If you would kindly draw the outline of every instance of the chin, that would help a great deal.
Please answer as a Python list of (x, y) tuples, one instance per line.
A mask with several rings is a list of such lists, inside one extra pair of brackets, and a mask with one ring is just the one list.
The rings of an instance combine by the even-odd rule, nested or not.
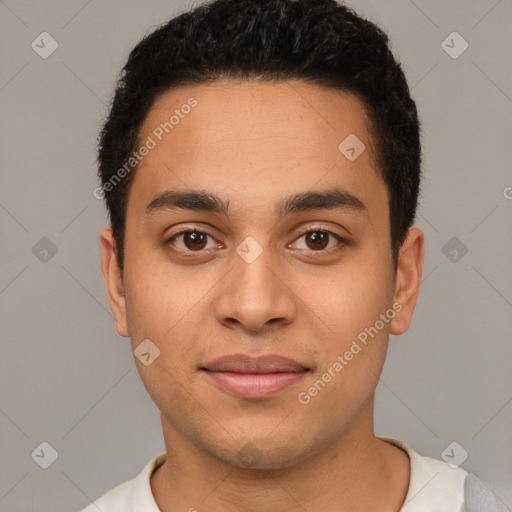
[(298, 439), (288, 435), (285, 439), (267, 438), (257, 439), (253, 436), (245, 441), (240, 441), (238, 450), (214, 454), (214, 455), (225, 463), (238, 468), (258, 470), (277, 470), (291, 467), (303, 460), (308, 454), (308, 448), (302, 446)]

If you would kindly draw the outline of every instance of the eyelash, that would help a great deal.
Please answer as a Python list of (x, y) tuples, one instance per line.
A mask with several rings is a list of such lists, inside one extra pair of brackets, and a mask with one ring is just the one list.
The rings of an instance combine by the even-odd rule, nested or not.
[[(338, 243), (334, 248), (314, 250), (310, 249), (301, 249), (301, 251), (307, 251), (311, 257), (321, 257), (322, 255), (329, 254), (333, 251), (340, 250), (343, 246), (348, 245), (347, 241), (339, 235), (331, 231), (321, 228), (310, 228), (299, 236), (294, 241), (298, 240), (312, 233), (323, 233), (335, 238)], [(190, 250), (176, 249), (172, 246), (172, 242), (178, 237), (185, 234), (194, 233), (202, 234), (214, 239), (214, 237), (205, 232), (193, 229), (186, 229), (173, 234), (171, 237), (167, 239), (166, 243), (170, 248), (171, 251), (180, 255), (187, 257), (193, 257), (197, 254), (207, 252), (207, 250), (200, 250), (194, 251)]]

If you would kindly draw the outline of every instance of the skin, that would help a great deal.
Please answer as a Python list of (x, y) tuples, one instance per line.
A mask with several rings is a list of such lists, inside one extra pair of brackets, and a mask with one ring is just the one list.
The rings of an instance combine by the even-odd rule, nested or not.
[[(387, 189), (378, 172), (369, 121), (361, 102), (354, 95), (296, 81), (272, 83), (218, 81), (210, 85), (184, 87), (165, 92), (154, 104), (140, 131), (141, 141), (193, 96), (199, 103), (139, 164), (128, 199), (123, 274), (120, 270), (111, 229), (101, 231), (102, 266), (118, 334), (131, 338), (133, 350), (148, 337), (162, 352), (149, 367), (135, 359), (143, 383), (160, 411), (168, 459), (151, 475), (151, 490), (162, 512), (189, 510), (228, 511), (398, 511), (406, 496), (409, 479), (409, 459), (404, 451), (375, 437), (373, 428), (374, 394), (386, 355), (389, 335), (407, 331), (419, 293), (424, 252), (424, 234), (416, 227), (411, 228), (401, 250), (396, 270), (391, 255)], [(273, 396), (261, 399), (238, 398), (219, 390), (199, 368), (220, 356), (238, 353), (251, 355), (276, 354), (295, 359), (311, 369), (300, 381)], [(286, 196), (313, 190), (322, 191), (336, 187), (360, 198), (366, 209), (319, 209), (276, 217), (275, 205)], [(298, 393), (306, 391), (346, 352), (357, 335), (376, 322), (396, 302), (402, 309), (307, 405), (298, 402)], [(172, 189), (202, 189), (229, 202), (230, 215), (166, 207), (147, 212), (147, 207), (161, 192)], [(367, 147), (355, 161), (349, 161), (337, 147), (350, 134), (355, 134)], [(235, 250), (248, 235), (256, 239), (264, 252), (249, 264)], [(333, 237), (319, 250), (304, 233), (311, 227), (339, 235), (344, 243)], [(200, 245), (185, 234), (169, 241), (178, 231), (194, 229), (209, 236)]]

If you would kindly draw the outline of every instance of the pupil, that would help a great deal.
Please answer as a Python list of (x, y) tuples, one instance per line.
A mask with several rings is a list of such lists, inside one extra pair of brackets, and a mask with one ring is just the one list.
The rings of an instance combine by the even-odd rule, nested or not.
[[(191, 248), (198, 248), (197, 245), (201, 243), (202, 239), (204, 238), (202, 234), (195, 232), (192, 232), (188, 233), (188, 236), (191, 241), (191, 244), (195, 246)], [(203, 247), (198, 247), (201, 248)]]
[(316, 247), (316, 248), (321, 247), (325, 247), (325, 242), (327, 239), (326, 233), (318, 232), (312, 232), (310, 235), (311, 238), (313, 243)]

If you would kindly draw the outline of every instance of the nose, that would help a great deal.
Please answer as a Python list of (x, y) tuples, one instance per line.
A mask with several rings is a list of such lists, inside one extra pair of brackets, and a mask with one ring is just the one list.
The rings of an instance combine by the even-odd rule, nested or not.
[(266, 250), (255, 260), (249, 263), (237, 254), (233, 254), (233, 267), (220, 284), (220, 291), (215, 304), (215, 313), (218, 321), (224, 325), (232, 328), (237, 326), (253, 333), (271, 329), (276, 329), (293, 321), (296, 313), (296, 304), (292, 290), (291, 283), (286, 283), (286, 278), (272, 259), (271, 251)]

